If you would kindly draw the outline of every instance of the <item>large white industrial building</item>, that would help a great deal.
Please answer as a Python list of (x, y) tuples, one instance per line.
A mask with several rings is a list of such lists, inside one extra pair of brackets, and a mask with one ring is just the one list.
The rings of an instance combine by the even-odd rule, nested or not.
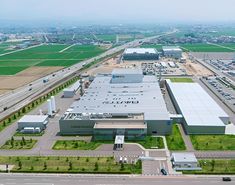
[(223, 110), (210, 96), (198, 83), (174, 83), (169, 80), (166, 80), (168, 90), (175, 107), (178, 113), (183, 115), (183, 121), (184, 127), (187, 134), (224, 134), (226, 125), (229, 121), (229, 117)]
[(123, 54), (123, 60), (158, 60), (159, 58), (159, 54), (157, 50), (153, 48), (129, 48), (125, 49), (125, 50)]
[(182, 49), (181, 49), (177, 46), (164, 46), (162, 47), (163, 55), (166, 57), (172, 57), (178, 59), (180, 59), (182, 56)]
[(162, 135), (171, 134), (172, 126), (172, 122), (170, 118), (157, 80), (155, 76), (143, 76), (142, 71), (141, 70), (121, 69), (115, 69), (112, 74), (102, 75), (98, 75), (91, 84), (79, 101), (75, 101), (60, 120), (60, 133), (66, 135), (82, 134), (87, 135), (94, 135), (94, 139), (114, 139), (116, 135), (124, 135), (126, 139), (143, 139), (148, 134), (158, 134)]

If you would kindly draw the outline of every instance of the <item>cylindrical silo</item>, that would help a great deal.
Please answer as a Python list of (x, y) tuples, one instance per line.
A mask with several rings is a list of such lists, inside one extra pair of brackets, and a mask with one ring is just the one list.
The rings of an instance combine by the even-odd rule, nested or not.
[(51, 101), (52, 111), (55, 112), (56, 112), (56, 110), (55, 97), (53, 96), (51, 96)]
[(47, 100), (48, 108), (48, 115), (51, 116), (52, 116), (52, 109), (51, 100), (49, 100), (51, 99)]

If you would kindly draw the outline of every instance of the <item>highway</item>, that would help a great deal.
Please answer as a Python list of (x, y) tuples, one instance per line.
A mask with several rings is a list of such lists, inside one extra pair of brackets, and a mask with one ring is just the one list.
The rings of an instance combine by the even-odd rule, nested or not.
[[(31, 86), (27, 85), (26, 85), (15, 90), (11, 92), (4, 94), (0, 97), (0, 118), (3, 118), (8, 115), (26, 105), (32, 100), (32, 98), (42, 93), (43, 92), (50, 86), (57, 83), (81, 69), (84, 63), (88, 64), (95, 61), (114, 54), (119, 52), (129, 47), (135, 47), (140, 45), (140, 42), (147, 42), (158, 37), (175, 33), (178, 30), (173, 30), (173, 31), (162, 34), (155, 36), (142, 39), (135, 40), (131, 42), (125, 44), (111, 49), (97, 56), (84, 61), (64, 69), (58, 71), (53, 73), (54, 75), (51, 74), (37, 80), (31, 83), (32, 84)], [(43, 79), (49, 79), (48, 83), (43, 83)], [(7, 110), (3, 111), (6, 106)]]
[[(89, 175), (83, 174), (75, 174), (71, 175), (67, 174), (0, 174), (0, 185), (14, 185), (12, 184), (21, 185), (134, 185), (154, 185), (158, 184), (163, 185), (186, 185), (190, 182), (190, 185), (206, 185), (211, 184), (215, 185), (232, 184), (235, 182), (222, 182), (222, 176), (157, 176), (125, 175), (97, 175), (93, 174)], [(235, 181), (234, 177), (232, 180)]]

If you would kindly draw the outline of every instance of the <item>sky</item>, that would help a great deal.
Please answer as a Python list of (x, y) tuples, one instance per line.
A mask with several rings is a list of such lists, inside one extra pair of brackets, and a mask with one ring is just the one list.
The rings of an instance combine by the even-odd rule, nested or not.
[(3, 20), (34, 21), (43, 20), (51, 21), (56, 20), (66, 21), (97, 22), (125, 22), (173, 22), (177, 21), (182, 22), (208, 22), (235, 21), (235, 0), (0, 0), (0, 19)]

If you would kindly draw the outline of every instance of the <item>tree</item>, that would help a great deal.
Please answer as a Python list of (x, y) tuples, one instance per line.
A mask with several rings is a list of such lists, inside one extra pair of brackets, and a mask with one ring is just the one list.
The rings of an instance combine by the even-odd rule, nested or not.
[(22, 113), (25, 113), (26, 112), (26, 108), (24, 107), (23, 106)]
[(5, 119), (3, 122), (3, 127), (7, 126), (6, 125)]
[(69, 161), (69, 170), (72, 170), (72, 163), (73, 162)]
[(213, 159), (211, 162), (211, 168), (212, 166), (211, 171), (214, 171), (215, 164), (215, 160)]
[(16, 114), (14, 114), (13, 118), (15, 121), (16, 117)]
[(23, 145), (26, 145), (26, 142), (24, 137), (22, 137), (22, 141)]
[(75, 141), (74, 148), (78, 148), (78, 143), (76, 142)]
[(9, 124), (11, 122), (11, 118), (9, 116), (8, 120)]
[(48, 163), (44, 162), (44, 170), (48, 169), (47, 168), (47, 164)]
[(95, 169), (93, 170), (97, 171), (99, 167), (97, 161), (95, 164)]
[(121, 163), (121, 170), (122, 172), (125, 168), (123, 163)]
[(31, 137), (30, 139), (30, 143), (34, 142), (33, 141)]
[(22, 169), (22, 162), (20, 161), (19, 160), (18, 165), (19, 169)]

